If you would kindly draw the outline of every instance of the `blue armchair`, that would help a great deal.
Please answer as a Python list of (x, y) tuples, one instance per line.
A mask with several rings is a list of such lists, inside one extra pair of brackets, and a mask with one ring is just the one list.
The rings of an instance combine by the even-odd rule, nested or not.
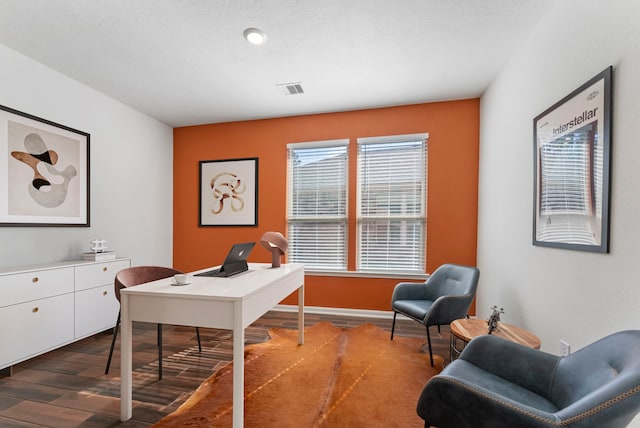
[(472, 267), (453, 264), (444, 264), (436, 269), (429, 277), (426, 282), (419, 283), (403, 282), (397, 284), (394, 288), (391, 301), (394, 314), (391, 332), (391, 340), (393, 340), (397, 313), (405, 316), (425, 325), (430, 356), (431, 366), (434, 366), (429, 327), (436, 325), (439, 331), (441, 325), (447, 325), (456, 319), (465, 318), (476, 292), (479, 276), (479, 271), (476, 267)]
[(436, 426), (440, 428), (481, 428), (566, 427), (577, 428), (600, 427), (612, 428), (625, 427), (640, 410), (640, 331), (632, 330), (613, 334), (589, 345), (566, 357), (560, 357), (520, 345), (495, 336), (481, 336), (472, 340), (457, 359), (427, 383), (418, 401), (417, 413), (425, 422), (425, 427)]

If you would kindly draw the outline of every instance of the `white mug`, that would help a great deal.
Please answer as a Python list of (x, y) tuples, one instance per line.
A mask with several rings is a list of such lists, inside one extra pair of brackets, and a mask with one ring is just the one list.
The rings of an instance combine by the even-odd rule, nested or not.
[(187, 281), (187, 274), (176, 274), (174, 277), (175, 283), (178, 284), (185, 284)]

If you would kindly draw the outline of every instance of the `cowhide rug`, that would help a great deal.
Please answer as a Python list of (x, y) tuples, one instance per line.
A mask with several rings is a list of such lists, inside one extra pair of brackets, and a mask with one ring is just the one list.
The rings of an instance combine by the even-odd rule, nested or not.
[[(370, 324), (348, 329), (337, 328), (326, 321), (305, 329), (305, 345), (297, 345), (297, 330), (278, 328), (269, 330), (270, 341), (245, 347), (245, 427), (288, 427), (295, 428), (318, 427), (403, 427), (423, 427), (424, 423), (416, 414), (417, 399), (426, 381), (440, 370), (430, 367), (428, 355), (420, 351), (425, 339), (397, 337), (390, 341), (388, 332)], [(232, 365), (230, 364), (207, 379), (182, 406), (152, 427), (157, 428), (182, 427), (230, 427), (232, 423)], [(442, 359), (437, 356), (436, 367), (442, 368)]]

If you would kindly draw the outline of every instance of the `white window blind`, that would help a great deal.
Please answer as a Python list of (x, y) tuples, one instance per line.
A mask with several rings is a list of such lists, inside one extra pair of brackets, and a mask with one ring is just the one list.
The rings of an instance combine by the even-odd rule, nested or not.
[(306, 268), (320, 270), (347, 270), (347, 194), (348, 172), (348, 140), (335, 140), (325, 142), (289, 144), (288, 149), (288, 239), (289, 243), (288, 260), (305, 264)]
[(541, 147), (541, 215), (566, 214), (572, 214), (589, 215), (591, 208), (590, 198), (591, 192), (589, 154), (589, 141), (585, 139), (571, 139), (570, 141), (556, 140)]
[(540, 146), (540, 179), (539, 214), (542, 220), (538, 225), (537, 239), (551, 242), (567, 242), (588, 245), (592, 245), (599, 241), (599, 221), (601, 214), (600, 209), (602, 197), (600, 180), (603, 162), (603, 153), (602, 146), (598, 141), (594, 123), (590, 123), (575, 131)]
[(362, 271), (384, 271), (421, 273), (425, 271), (426, 208), (427, 144), (428, 134), (409, 135), (358, 139), (358, 253), (357, 270)]

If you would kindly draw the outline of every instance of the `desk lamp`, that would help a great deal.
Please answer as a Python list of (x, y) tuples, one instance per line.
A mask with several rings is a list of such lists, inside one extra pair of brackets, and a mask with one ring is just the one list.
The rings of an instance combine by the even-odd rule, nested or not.
[(288, 242), (286, 238), (279, 232), (270, 231), (265, 233), (260, 240), (260, 244), (266, 249), (272, 253), (272, 268), (280, 267), (281, 263), (281, 256), (287, 251), (288, 247)]

